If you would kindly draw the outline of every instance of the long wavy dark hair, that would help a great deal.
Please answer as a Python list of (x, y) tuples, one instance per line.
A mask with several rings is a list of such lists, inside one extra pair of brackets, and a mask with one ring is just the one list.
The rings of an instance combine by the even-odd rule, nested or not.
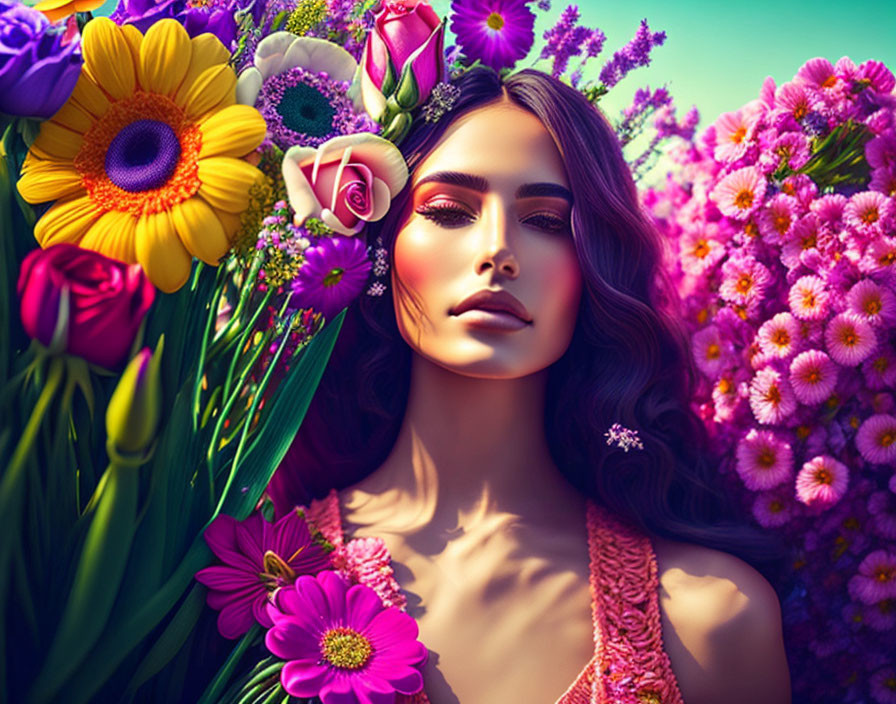
[[(649, 533), (726, 550), (759, 566), (778, 553), (765, 535), (732, 518), (737, 513), (717, 482), (717, 473), (708, 458), (705, 427), (688, 405), (696, 378), (685, 329), (680, 322), (678, 298), (663, 265), (664, 241), (639, 204), (637, 192), (615, 133), (604, 117), (576, 90), (541, 72), (525, 69), (502, 80), (492, 69), (476, 68), (455, 80), (461, 94), (451, 112), (433, 124), (418, 118), (401, 148), (411, 173), (434, 148), (455, 119), (506, 94), (512, 102), (537, 116), (552, 136), (563, 159), (573, 197), (572, 232), (583, 278), (583, 293), (574, 336), (566, 353), (549, 368), (544, 422), (552, 458), (568, 480), (584, 494)], [(269, 489), (279, 512), (357, 482), (383, 463), (396, 441), (408, 402), (411, 350), (398, 332), (391, 295), (365, 296), (349, 307), (334, 353), (303, 424)], [(410, 179), (383, 220), (370, 226), (368, 243), (380, 236), (392, 260), (393, 244), (410, 207)], [(604, 433), (614, 421), (638, 431), (645, 449), (628, 452), (606, 444)]]

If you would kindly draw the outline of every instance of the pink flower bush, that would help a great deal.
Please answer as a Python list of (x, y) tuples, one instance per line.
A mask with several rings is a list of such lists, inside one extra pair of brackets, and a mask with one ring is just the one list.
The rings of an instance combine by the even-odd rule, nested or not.
[(427, 648), (417, 640), (418, 628), (414, 619), (396, 607), (385, 607), (374, 590), (364, 584), (353, 584), (335, 571), (325, 570), (316, 577), (302, 576), (292, 585), (278, 591), (275, 604), (267, 605), (267, 613), (273, 625), (265, 636), (265, 645), (274, 655), (287, 660), (281, 672), (281, 683), (289, 694), (296, 697), (319, 697), (323, 704), (394, 702), (396, 694), (413, 695), (423, 689), (422, 667), (428, 656)]
[[(896, 659), (891, 646), (896, 624), (896, 454), (896, 98), (893, 72), (877, 60), (857, 65), (845, 57), (834, 63), (820, 57), (806, 62), (792, 80), (778, 86), (768, 77), (753, 102), (720, 116), (704, 133), (672, 154), (678, 165), (661, 190), (649, 190), (643, 201), (680, 256), (676, 276), (692, 341), (692, 353), (703, 381), (692, 403), (708, 427), (724, 479), (759, 525), (779, 533), (792, 552), (792, 569), (781, 584), (786, 639), (794, 674), (794, 691), (800, 701), (896, 701)], [(819, 665), (832, 675), (823, 684), (813, 675)]]
[(266, 609), (269, 595), (273, 590), (292, 584), (299, 575), (315, 573), (330, 566), (330, 558), (323, 548), (314, 543), (305, 519), (293, 510), (274, 524), (267, 522), (259, 511), (241, 523), (229, 516), (221, 514), (206, 529), (204, 536), (210, 548), (224, 564), (205, 568), (196, 573), (196, 580), (210, 588), (206, 601), (214, 609), (219, 610), (218, 630), (226, 638), (236, 638), (248, 631), (255, 622), (268, 628), (273, 625)]

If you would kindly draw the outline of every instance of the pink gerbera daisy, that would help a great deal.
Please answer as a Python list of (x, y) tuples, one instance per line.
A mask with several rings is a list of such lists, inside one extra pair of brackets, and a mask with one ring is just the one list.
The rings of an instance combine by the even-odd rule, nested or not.
[(883, 236), (871, 241), (858, 263), (858, 267), (863, 274), (881, 274), (886, 273), (896, 277), (896, 237)]
[(866, 419), (859, 428), (856, 437), (856, 446), (863, 458), (869, 463), (896, 466), (896, 416), (888, 414), (875, 414)]
[(887, 94), (891, 93), (896, 85), (896, 78), (890, 70), (884, 63), (874, 60), (869, 60), (862, 63), (858, 68), (856, 75), (856, 79), (860, 85), (866, 85), (876, 92), (883, 94)]
[(782, 359), (790, 357), (795, 351), (800, 339), (800, 324), (791, 313), (783, 312), (777, 314), (760, 326), (756, 336), (756, 340), (762, 352), (768, 356)]
[(721, 423), (726, 422), (732, 419), (736, 413), (742, 401), (742, 396), (739, 392), (738, 385), (733, 374), (726, 373), (721, 375), (713, 386), (712, 395), (714, 411), (714, 422)]
[(715, 236), (714, 230), (718, 229), (715, 224), (709, 224), (705, 226), (687, 230), (683, 233), (679, 241), (682, 268), (685, 272), (694, 276), (699, 276), (714, 265), (724, 256), (725, 250), (724, 246)]
[(798, 204), (795, 197), (779, 193), (768, 201), (764, 208), (759, 212), (758, 221), (760, 231), (765, 241), (770, 244), (779, 244), (789, 232), (797, 217), (798, 209)]
[(420, 670), (428, 655), (426, 647), (417, 640), (418, 628), (414, 619), (397, 608), (384, 606), (374, 590), (362, 584), (352, 585), (335, 571), (325, 570), (316, 577), (302, 576), (291, 586), (277, 591), (276, 604), (268, 604), (268, 614), (273, 623), (265, 638), (265, 645), (273, 654), (287, 661), (281, 671), (281, 684), (290, 695), (301, 698), (317, 697), (325, 704), (394, 702), (396, 694), (413, 695), (423, 689), (423, 678)]
[(889, 198), (876, 191), (864, 191), (854, 195), (849, 201), (844, 211), (845, 222), (861, 234), (869, 237), (881, 234), (884, 228), (889, 222), (892, 210), (892, 205)]
[(822, 508), (828, 508), (841, 499), (847, 489), (849, 477), (848, 469), (845, 465), (829, 455), (820, 455), (805, 463), (797, 476), (796, 483), (796, 495), (799, 501), (811, 507)]
[(874, 326), (882, 326), (896, 320), (896, 296), (888, 289), (881, 286), (870, 279), (862, 279), (852, 286), (847, 295), (849, 310), (855, 313)]
[(791, 228), (782, 246), (781, 253), (781, 261), (790, 270), (797, 268), (802, 262), (802, 253), (818, 247), (819, 241), (818, 235), (819, 221), (816, 214), (810, 212), (797, 220)]
[(730, 345), (724, 343), (719, 333), (719, 329), (714, 325), (710, 325), (694, 334), (692, 338), (692, 348), (695, 361), (700, 370), (713, 380), (726, 362), (730, 351)]
[(892, 168), (881, 168), (873, 170), (871, 179), (868, 185), (869, 190), (875, 191), (889, 197), (896, 197), (896, 167)]
[(762, 300), (767, 289), (772, 282), (772, 278), (767, 268), (757, 260), (747, 256), (733, 257), (725, 262), (722, 267), (723, 279), (719, 289), (719, 295), (727, 301), (741, 305), (747, 305)]
[(875, 348), (877, 340), (876, 335), (871, 325), (858, 315), (847, 311), (837, 315), (828, 323), (825, 332), (825, 343), (832, 358), (838, 363), (845, 366), (857, 366), (871, 354)]
[(795, 82), (809, 86), (815, 89), (829, 89), (834, 87), (837, 83), (838, 79), (834, 71), (834, 66), (825, 58), (818, 57), (809, 60), (799, 69), (795, 77)]
[(866, 604), (872, 604), (882, 600), (896, 597), (896, 554), (887, 550), (874, 550), (863, 559), (858, 568), (858, 573), (849, 580), (848, 587), (851, 597)]
[(762, 424), (768, 425), (781, 423), (796, 410), (798, 404), (788, 382), (781, 373), (772, 368), (766, 368), (758, 371), (750, 384), (749, 399), (751, 408), (756, 419)]
[(795, 282), (788, 293), (788, 302), (793, 315), (803, 320), (816, 320), (824, 318), (828, 311), (828, 294), (823, 280), (819, 277), (812, 275), (802, 277)]
[(802, 352), (793, 360), (790, 366), (790, 380), (794, 394), (801, 403), (810, 404), (820, 403), (830, 397), (836, 385), (838, 374), (838, 367), (823, 351), (813, 349)]
[(748, 489), (755, 491), (770, 489), (788, 480), (793, 473), (793, 453), (790, 445), (770, 430), (758, 430), (753, 428), (739, 441), (736, 451), (736, 470)]
[(870, 677), (870, 690), (877, 704), (896, 704), (896, 670), (891, 665), (878, 670)]
[(813, 108), (814, 104), (810, 93), (805, 87), (794, 82), (782, 84), (777, 90), (775, 98), (777, 111), (790, 115), (794, 120), (799, 121), (806, 117)]
[(711, 192), (710, 197), (724, 215), (742, 219), (748, 217), (761, 203), (766, 191), (766, 181), (762, 173), (758, 168), (750, 166), (735, 171), (723, 178)]
[(813, 202), (810, 207), (812, 211), (817, 215), (821, 223), (829, 226), (835, 229), (840, 229), (845, 208), (849, 201), (846, 197), (841, 194), (828, 194), (822, 196)]
[(755, 110), (748, 113), (738, 110), (733, 112), (723, 113), (713, 124), (716, 137), (716, 146), (714, 152), (714, 158), (721, 162), (730, 162), (741, 158), (745, 153), (755, 125), (757, 116)]
[(768, 528), (773, 528), (781, 526), (788, 522), (792, 514), (790, 502), (777, 491), (760, 493), (753, 502), (752, 513), (761, 526)]
[(896, 354), (891, 350), (879, 347), (877, 351), (873, 352), (861, 365), (861, 371), (869, 388), (874, 390), (888, 388), (896, 385)]

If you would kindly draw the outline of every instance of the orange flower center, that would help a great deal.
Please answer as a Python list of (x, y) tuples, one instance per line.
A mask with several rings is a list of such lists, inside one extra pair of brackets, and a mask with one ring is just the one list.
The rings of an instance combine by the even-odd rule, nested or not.
[(870, 208), (861, 215), (861, 221), (866, 224), (872, 224), (878, 221), (879, 215), (877, 208)]
[(865, 312), (869, 315), (876, 315), (881, 312), (882, 304), (880, 297), (874, 297), (866, 300), (865, 304), (863, 308)]
[[(137, 217), (169, 210), (172, 206), (193, 196), (201, 185), (198, 176), (198, 156), (201, 145), (201, 133), (199, 127), (187, 119), (183, 111), (170, 99), (161, 95), (138, 91), (132, 96), (113, 103), (107, 112), (93, 124), (85, 135), (83, 144), (73, 161), (74, 167), (80, 172), (85, 190), (98, 209), (104, 212), (113, 211), (128, 212)], [(111, 143), (123, 128), (139, 120), (155, 120), (167, 124), (173, 131), (181, 147), (181, 153), (173, 172), (166, 182), (158, 188), (142, 191), (128, 191), (115, 184), (107, 175), (105, 167), (106, 155)]]
[(893, 580), (896, 575), (896, 569), (889, 566), (879, 566), (874, 570), (873, 579), (881, 583), (885, 583)]
[(796, 106), (793, 112), (793, 117), (797, 120), (799, 120), (806, 116), (808, 112), (808, 108), (806, 104), (801, 104)]
[(693, 252), (694, 256), (701, 259), (705, 257), (709, 254), (710, 249), (706, 240), (702, 239), (695, 244)]
[(496, 12), (492, 12), (486, 20), (486, 23), (489, 28), (493, 30), (498, 30), (502, 29), (504, 25), (504, 21), (501, 15)]
[(734, 389), (733, 385), (729, 379), (723, 377), (718, 381), (717, 388), (719, 392), (726, 395), (731, 393)]
[(817, 303), (817, 299), (813, 291), (804, 291), (802, 298), (802, 306), (808, 309), (815, 308)]
[(803, 250), (807, 250), (816, 247), (817, 243), (816, 233), (813, 233), (804, 238), (801, 242), (801, 246)]
[(765, 448), (758, 454), (757, 461), (760, 466), (767, 469), (773, 467), (775, 463), (775, 454), (770, 448)]
[(753, 192), (748, 189), (743, 189), (735, 196), (734, 203), (735, 206), (741, 209), (745, 209), (751, 207), (755, 197)]
[(772, 403), (776, 406), (780, 404), (781, 400), (781, 395), (780, 391), (777, 386), (772, 386), (770, 387), (765, 396), (766, 400)]
[(836, 85), (837, 79), (836, 75), (832, 74), (821, 84), (821, 88), (831, 88)]
[(731, 134), (731, 141), (738, 144), (742, 142), (746, 134), (746, 128), (743, 126), (741, 126)]
[(790, 336), (785, 329), (779, 329), (774, 333), (772, 337), (772, 341), (776, 346), (780, 347), (784, 347), (790, 344)]
[(888, 430), (883, 433), (879, 439), (879, 445), (882, 447), (888, 447), (893, 444), (896, 440), (896, 430)]
[(840, 335), (840, 340), (845, 346), (852, 347), (859, 343), (859, 338), (854, 328), (850, 327), (843, 329)]
[(789, 215), (785, 213), (777, 215), (774, 219), (773, 224), (776, 231), (780, 234), (784, 234), (788, 229), (790, 227), (791, 219)]
[(826, 467), (821, 467), (816, 469), (814, 474), (814, 478), (817, 483), (821, 485), (831, 485), (833, 481), (833, 475)]
[(718, 359), (720, 355), (720, 348), (718, 344), (713, 343), (708, 346), (706, 350), (706, 355), (707, 359)]
[(738, 279), (735, 287), (738, 292), (742, 294), (747, 294), (751, 289), (753, 285), (753, 280), (751, 275), (747, 274), (742, 274)]

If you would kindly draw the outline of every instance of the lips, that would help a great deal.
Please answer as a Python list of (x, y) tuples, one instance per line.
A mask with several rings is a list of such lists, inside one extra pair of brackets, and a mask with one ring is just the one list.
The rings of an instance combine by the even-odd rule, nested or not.
[(480, 310), (505, 312), (515, 316), (526, 323), (531, 324), (532, 318), (523, 304), (516, 298), (506, 291), (493, 291), (486, 289), (475, 293), (465, 299), (450, 311), (450, 315), (458, 315), (469, 310)]

